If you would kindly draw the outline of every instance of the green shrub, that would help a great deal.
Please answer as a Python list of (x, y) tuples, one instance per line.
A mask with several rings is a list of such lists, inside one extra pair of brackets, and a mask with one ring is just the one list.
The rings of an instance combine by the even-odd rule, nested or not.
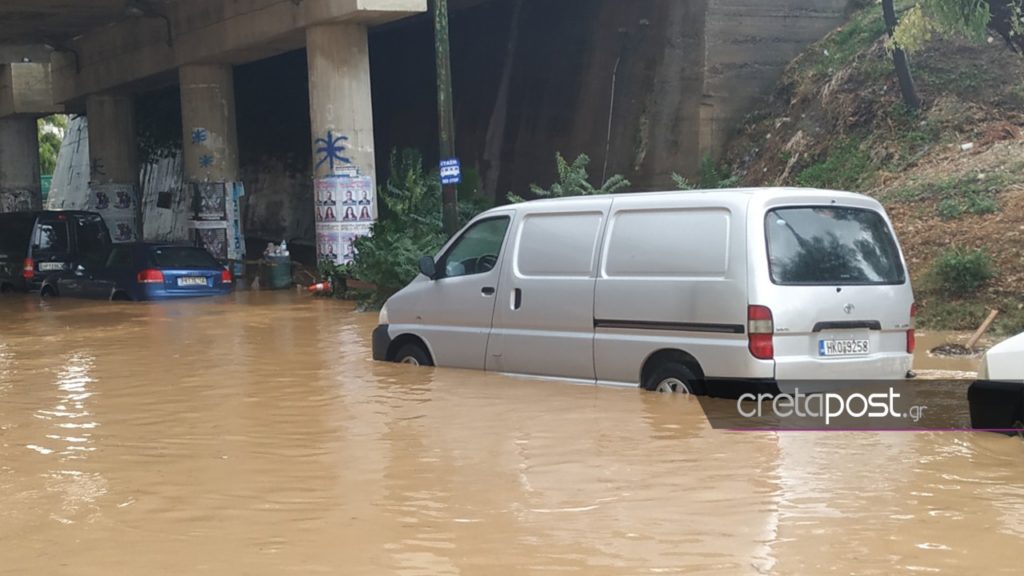
[(949, 220), (959, 218), (965, 213), (980, 215), (994, 213), (998, 211), (998, 203), (992, 195), (981, 193), (970, 193), (965, 196), (959, 197), (946, 198), (939, 203), (937, 209), (940, 216), (944, 219)]
[(947, 296), (958, 297), (970, 294), (982, 286), (994, 276), (991, 259), (983, 250), (962, 250), (958, 248), (952, 248), (944, 251), (935, 259), (931, 269), (932, 279), (938, 289)]
[(727, 166), (718, 164), (711, 156), (707, 155), (701, 160), (698, 184), (701, 189), (731, 188), (736, 186), (739, 182), (740, 176), (732, 173), (731, 169)]
[[(443, 231), (441, 185), (436, 171), (427, 172), (424, 168), (421, 155), (416, 150), (407, 150), (400, 153), (393, 151), (390, 162), (390, 179), (378, 192), (380, 207), (379, 219), (373, 226), (371, 235), (355, 241), (356, 257), (349, 270), (353, 277), (376, 286), (376, 290), (367, 296), (368, 304), (378, 306), (418, 275), (418, 260), (425, 255), (434, 255), (444, 243), (446, 238)], [(464, 223), (480, 212), (488, 208), (488, 203), (475, 193), (459, 200), (460, 223)]]
[[(621, 175), (613, 175), (603, 184), (599, 187), (594, 187), (590, 182), (587, 168), (591, 160), (587, 155), (582, 154), (570, 164), (560, 153), (556, 153), (556, 163), (558, 179), (548, 190), (534, 184), (530, 186), (530, 192), (536, 198), (554, 198), (578, 196), (612, 194), (630, 186), (630, 182)], [(509, 191), (507, 196), (509, 201), (513, 203), (521, 203), (525, 199)]]
[(815, 188), (856, 191), (861, 185), (874, 171), (871, 165), (871, 160), (867, 151), (862, 149), (857, 142), (851, 139), (847, 139), (831, 150), (827, 158), (822, 161), (807, 167), (797, 175), (796, 180), (800, 186)]

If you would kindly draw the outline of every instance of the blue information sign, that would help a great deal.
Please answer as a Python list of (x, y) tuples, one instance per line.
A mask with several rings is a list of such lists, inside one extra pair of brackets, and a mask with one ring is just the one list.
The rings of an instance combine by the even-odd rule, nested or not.
[(441, 181), (443, 185), (457, 184), (461, 183), (461, 165), (459, 159), (450, 159), (444, 160), (440, 163), (440, 173)]

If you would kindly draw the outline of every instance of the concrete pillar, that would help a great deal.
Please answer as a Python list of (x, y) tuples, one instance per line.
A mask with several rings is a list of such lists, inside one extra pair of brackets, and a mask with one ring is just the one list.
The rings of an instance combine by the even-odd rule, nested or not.
[[(377, 214), (373, 119), (367, 27), (359, 24), (337, 23), (309, 27), (306, 32), (312, 134), (313, 168), (316, 191), (318, 260), (329, 259), (339, 263), (351, 261), (352, 237), (365, 235)], [(365, 195), (369, 197), (367, 205), (346, 206), (342, 201), (350, 191), (357, 201)], [(356, 219), (344, 218), (349, 208), (353, 208)], [(363, 206), (368, 209), (369, 218), (363, 218)]]
[(36, 119), (31, 117), (9, 117), (0, 119), (0, 212), (18, 211), (39, 209), (42, 205), (40, 178), (38, 131)]
[(137, 187), (139, 174), (135, 125), (134, 99), (131, 95), (107, 93), (89, 95), (86, 100), (86, 108), (89, 131), (90, 180), (95, 185), (119, 184), (130, 184)]
[(240, 180), (233, 69), (230, 65), (218, 64), (182, 66), (179, 70), (183, 136), (184, 171), (193, 210), (192, 240), (220, 260), (240, 261), (244, 259), (244, 243), (240, 213), (240, 189), (233, 184)]
[(135, 124), (134, 98), (130, 94), (114, 93), (103, 93), (86, 96), (90, 169), (90, 196), (84, 208), (101, 213), (116, 243), (143, 239), (143, 215), (139, 191), (139, 170)]
[(239, 180), (239, 171), (233, 70), (230, 65), (191, 65), (180, 67), (179, 74), (181, 97), (185, 180), (192, 182), (233, 182)]

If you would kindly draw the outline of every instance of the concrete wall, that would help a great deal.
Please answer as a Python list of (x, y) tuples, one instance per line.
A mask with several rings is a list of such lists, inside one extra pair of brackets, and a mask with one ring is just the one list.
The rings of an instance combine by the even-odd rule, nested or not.
[[(742, 119), (771, 90), (791, 58), (843, 22), (847, 0), (581, 0), (574, 2), (522, 0), (517, 42), (509, 60), (508, 48), (515, 31), (515, 0), (500, 0), (453, 13), (451, 20), (458, 152), (464, 163), (497, 183), (494, 190), (500, 198), (510, 189), (521, 193), (530, 183), (549, 184), (555, 176), (554, 152), (573, 157), (583, 152), (591, 157), (591, 176), (619, 173), (630, 179), (637, 191), (672, 187), (672, 172), (694, 176), (704, 154), (716, 155)], [(429, 22), (415, 22), (378, 32), (372, 39), (378, 166), (392, 148), (408, 146), (435, 151), (436, 100), (423, 88), (432, 84), (432, 40)], [(512, 67), (506, 109), (500, 112), (500, 154), (485, 153), (493, 144), (495, 107), (501, 100), (501, 77), (505, 65)]]
[(809, 45), (820, 39), (843, 21), (849, 6), (848, 0), (708, 0), (705, 30), (705, 75), (701, 131), (705, 149), (717, 154), (721, 151), (731, 135), (761, 98), (772, 90), (785, 67)]

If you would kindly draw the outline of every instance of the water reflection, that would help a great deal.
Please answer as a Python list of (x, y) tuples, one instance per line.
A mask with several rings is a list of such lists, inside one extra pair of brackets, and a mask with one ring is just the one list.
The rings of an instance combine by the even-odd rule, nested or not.
[[(0, 343), (0, 555), (0, 572), (16, 574), (332, 574), (667, 574), (972, 573), (1017, 573), (1016, 565), (1002, 558), (1024, 537), (1024, 446), (1019, 440), (971, 434), (790, 434), (730, 433), (711, 429), (693, 399), (623, 390), (514, 379), (472, 372), (422, 369), (368, 362), (373, 314), (355, 314), (350, 304), (281, 293), (157, 305), (54, 302), (45, 306), (0, 299), (0, 313), (11, 319)], [(49, 560), (59, 553), (63, 568)]]

